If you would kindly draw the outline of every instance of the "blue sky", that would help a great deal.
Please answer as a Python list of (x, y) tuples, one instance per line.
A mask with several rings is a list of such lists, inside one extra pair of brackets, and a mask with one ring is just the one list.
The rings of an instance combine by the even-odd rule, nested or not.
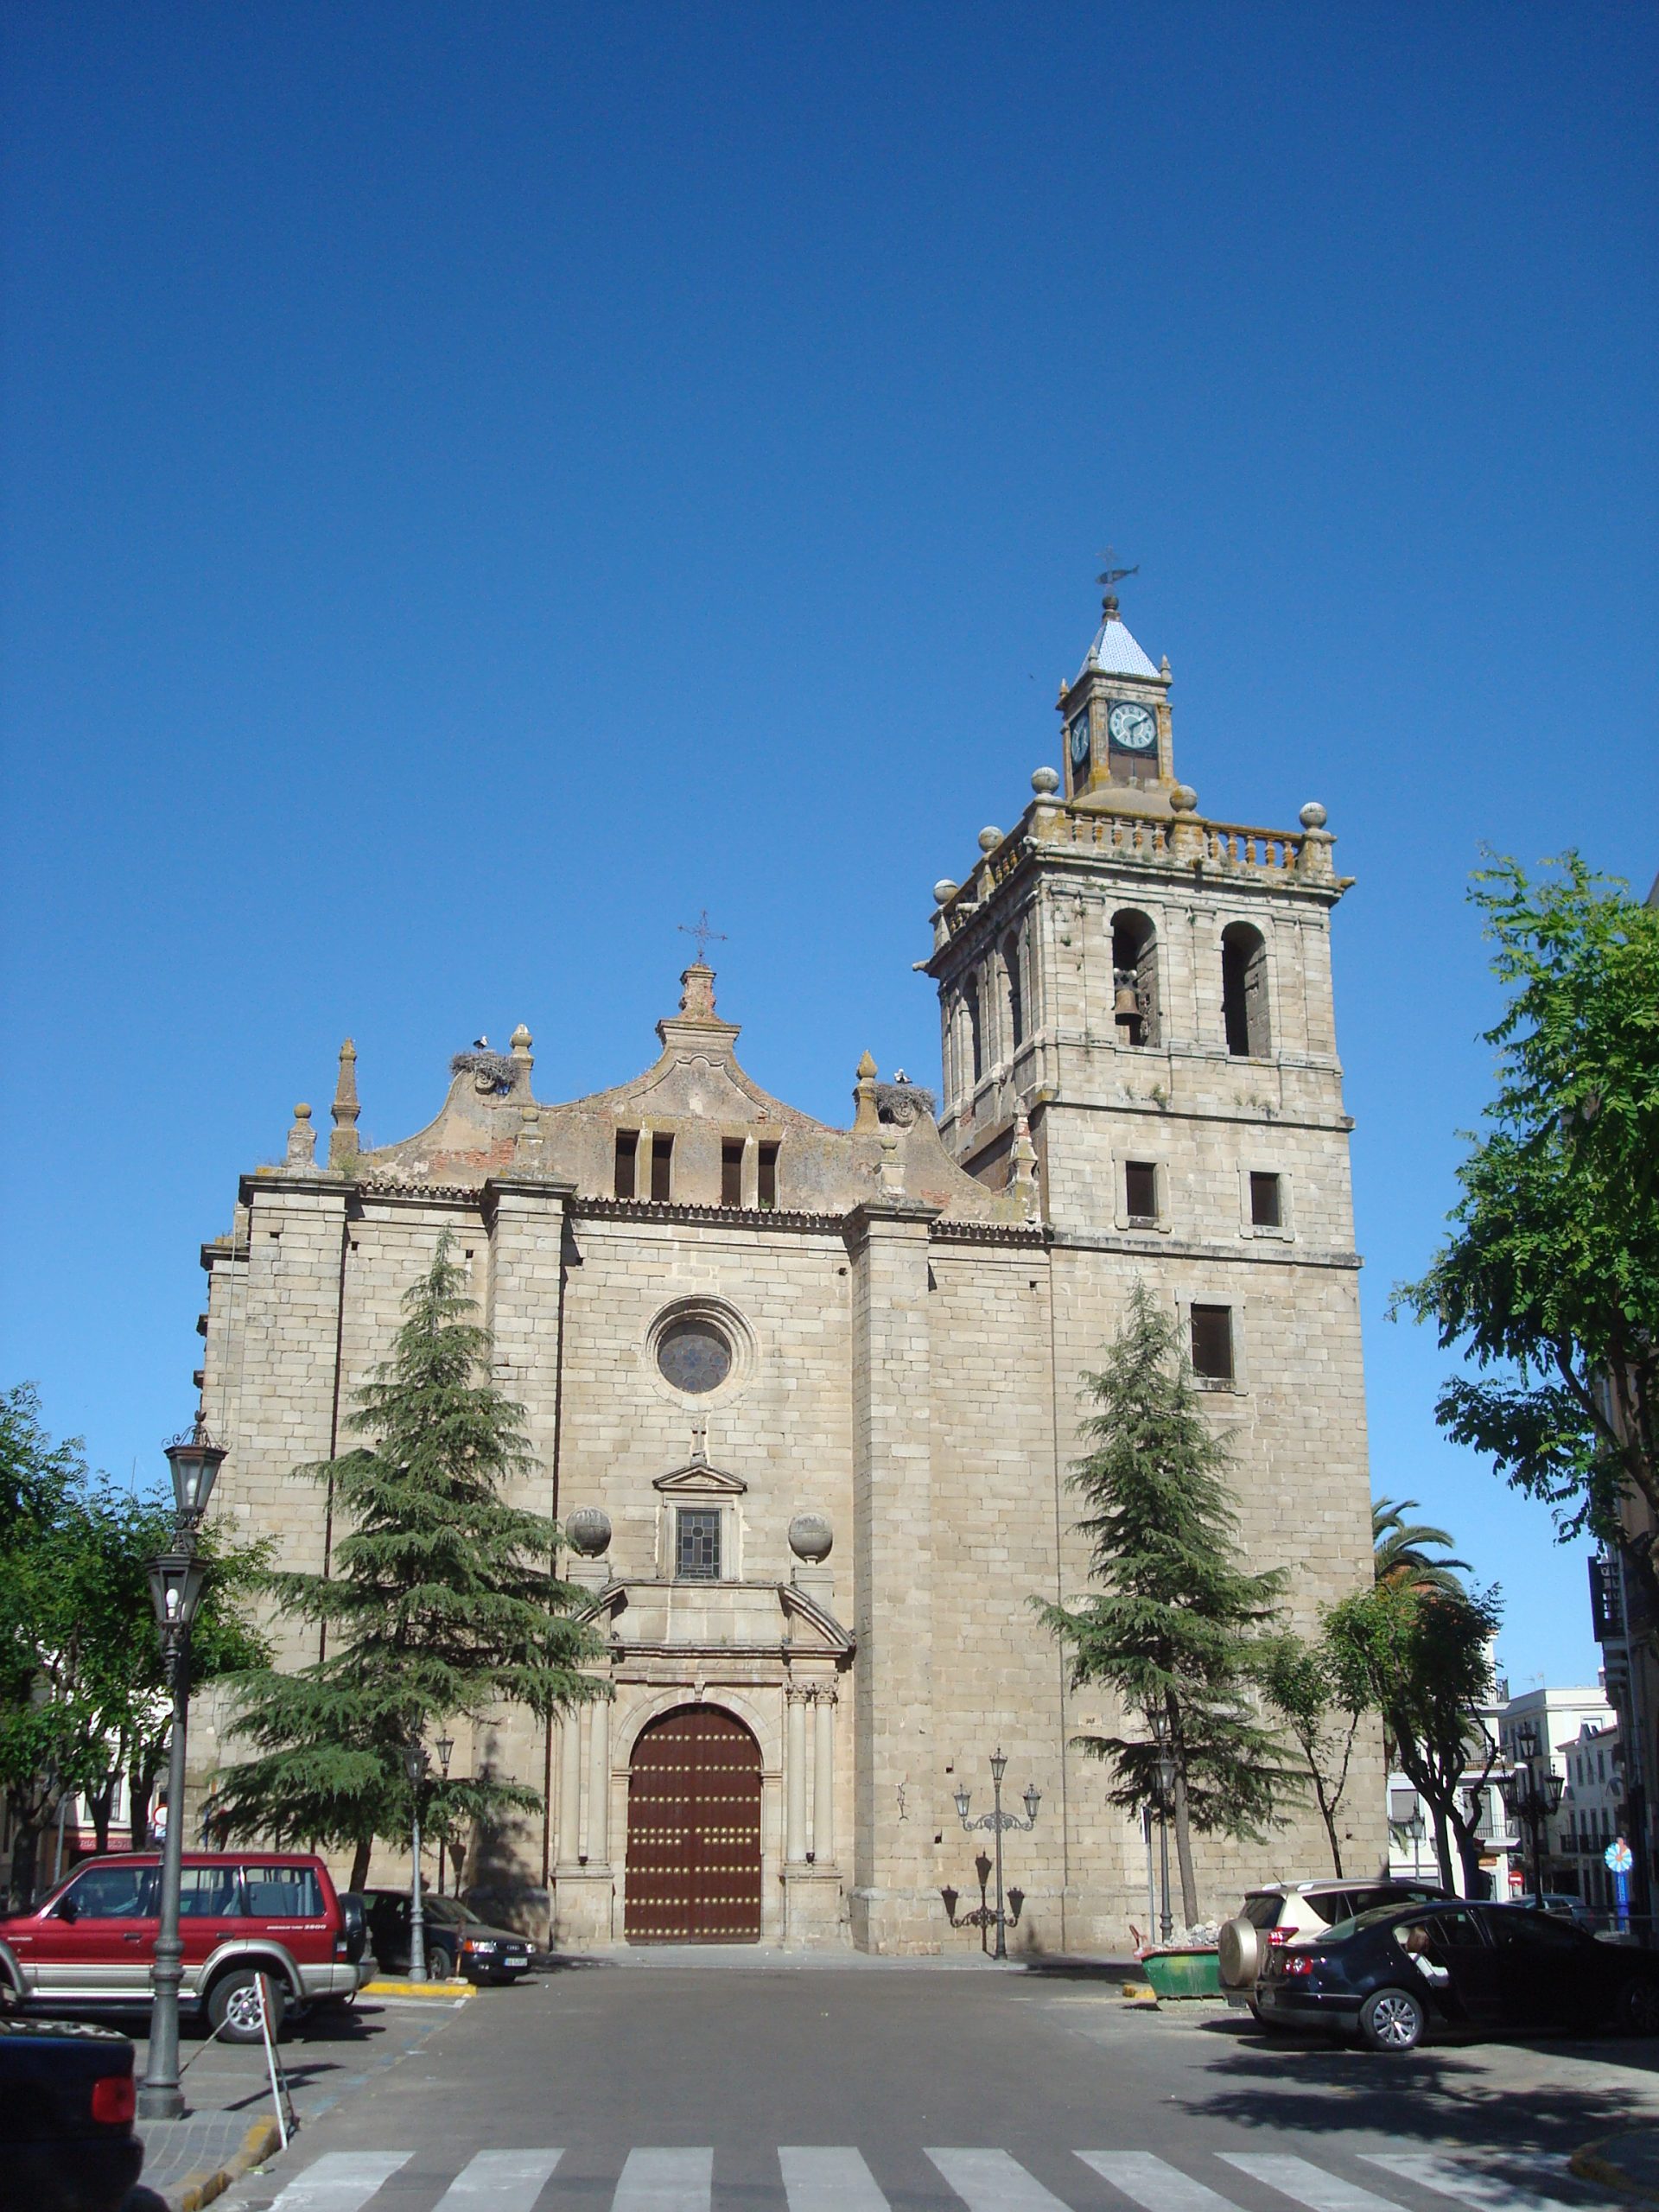
[(365, 1134), (389, 1141), (429, 1118), (457, 1046), (530, 1023), (543, 1096), (576, 1095), (645, 1065), (700, 907), (721, 928), (720, 995), (758, 1078), (818, 1115), (844, 1120), (855, 1063), (938, 1065), (925, 928), (931, 881), (965, 872), (982, 823), (1011, 822), (1058, 745), (1052, 700), (1091, 633), (1100, 547), (1141, 563), (1124, 610), (1144, 646), (1173, 660), (1179, 764), (1211, 815), (1283, 825), (1318, 797), (1357, 883), (1337, 917), (1339, 1028), (1352, 1113), (1376, 1489), (1419, 1497), (1508, 1598), (1510, 1678), (1583, 1679), (1592, 1666), (1581, 1560), (1433, 1426), (1440, 1356), (1382, 1306), (1435, 1244), (1459, 1146), (1487, 1092), (1492, 994), (1464, 884), (1483, 840), (1531, 861), (1568, 843), (1645, 888), (1659, 863), (1655, 720), (1656, 13), (1631, 4), (1206, 8), (286, 6), (5, 10), (4, 658), (5, 1374), (39, 1380), (48, 1420), (124, 1478), (190, 1414), (200, 1240), (226, 1226), (238, 1171), (279, 1154), (294, 1100), (326, 1103), (340, 1039), (356, 1037)]

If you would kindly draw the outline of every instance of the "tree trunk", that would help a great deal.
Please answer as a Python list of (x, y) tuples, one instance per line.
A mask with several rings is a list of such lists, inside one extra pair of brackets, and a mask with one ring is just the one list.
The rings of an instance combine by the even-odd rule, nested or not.
[(135, 1850), (143, 1850), (148, 1845), (151, 1782), (140, 1766), (135, 1765), (129, 1773), (130, 1832), (130, 1847)]
[(360, 1891), (366, 1885), (372, 1845), (372, 1838), (359, 1838), (355, 1847), (347, 1888), (353, 1891)]
[(34, 1904), (37, 1875), (39, 1829), (38, 1821), (20, 1820), (12, 1843), (10, 1884), (13, 1898), (18, 1910), (26, 1910)]
[(1445, 1807), (1430, 1800), (1438, 1870), (1442, 1885), (1448, 1892), (1455, 1892), (1456, 1885), (1453, 1874), (1451, 1845)]
[(1199, 1917), (1197, 1886), (1192, 1853), (1190, 1825), (1185, 1776), (1178, 1761), (1175, 1775), (1173, 1798), (1175, 1836), (1185, 1927), (1196, 1925)]
[(86, 1802), (91, 1815), (94, 1831), (96, 1853), (105, 1854), (110, 1849), (109, 1840), (114, 1785), (112, 1778), (100, 1793), (86, 1796)]
[(1328, 1838), (1335, 1875), (1339, 1878), (1344, 1877), (1340, 1843), (1334, 1810), (1327, 1802), (1324, 1788), (1316, 1782), (1316, 1792), (1319, 1808)]

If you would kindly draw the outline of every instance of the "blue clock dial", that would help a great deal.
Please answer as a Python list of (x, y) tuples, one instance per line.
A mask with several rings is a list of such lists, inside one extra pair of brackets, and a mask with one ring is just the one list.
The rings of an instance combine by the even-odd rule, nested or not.
[(1157, 733), (1155, 720), (1147, 709), (1138, 704), (1125, 702), (1113, 706), (1109, 717), (1109, 730), (1114, 746), (1127, 752), (1141, 753), (1152, 750), (1155, 747)]

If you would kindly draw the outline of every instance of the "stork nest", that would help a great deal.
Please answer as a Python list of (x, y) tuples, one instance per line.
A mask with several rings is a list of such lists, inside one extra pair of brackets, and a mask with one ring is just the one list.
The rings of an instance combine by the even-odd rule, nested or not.
[(515, 1078), (515, 1064), (510, 1056), (490, 1051), (468, 1050), (454, 1054), (450, 1065), (452, 1075), (471, 1074), (487, 1078), (487, 1090), (504, 1095), (513, 1088)]
[(936, 1117), (937, 1103), (934, 1093), (925, 1087), (915, 1084), (877, 1083), (874, 1094), (879, 1122), (907, 1127), (922, 1116)]

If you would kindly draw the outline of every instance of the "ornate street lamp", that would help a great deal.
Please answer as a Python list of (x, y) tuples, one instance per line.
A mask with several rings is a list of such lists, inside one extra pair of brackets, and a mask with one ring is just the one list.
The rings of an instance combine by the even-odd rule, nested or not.
[(1530, 1834), (1534, 1893), (1541, 1901), (1544, 1893), (1542, 1833), (1543, 1821), (1558, 1813), (1565, 1789), (1564, 1777), (1548, 1769), (1541, 1777), (1534, 1771), (1534, 1762), (1540, 1754), (1540, 1737), (1531, 1723), (1522, 1723), (1513, 1731), (1512, 1744), (1521, 1761), (1500, 1783), (1507, 1813), (1525, 1823)]
[(1157, 1726), (1154, 1733), (1159, 1748), (1157, 1762), (1160, 1827), (1161, 1894), (1160, 1914), (1160, 1941), (1167, 1945), (1173, 1938), (1173, 1924), (1170, 1902), (1170, 1873), (1168, 1834), (1169, 1808), (1173, 1802), (1177, 1770), (1176, 1762), (1162, 1725)]
[(168, 1816), (162, 1854), (158, 1929), (151, 1974), (151, 2018), (146, 2074), (137, 2094), (139, 2116), (150, 2119), (178, 2119), (185, 2110), (179, 2077), (179, 2003), (183, 1951), (179, 1923), (189, 1682), (189, 1634), (201, 1597), (206, 1567), (195, 1554), (203, 1518), (226, 1450), (214, 1442), (199, 1415), (192, 1428), (165, 1446), (174, 1485), (175, 1509), (174, 1547), (149, 1563), (148, 1576), (173, 1706), (168, 1767)]
[[(448, 1853), (449, 1831), (448, 1805), (443, 1809), (439, 1832), (438, 1859), (438, 1891), (442, 1897), (444, 1890), (445, 1859)], [(454, 1747), (454, 1738), (443, 1735), (437, 1739), (435, 1747), (440, 1764), (442, 1778), (447, 1782)]]
[(1028, 1817), (1024, 1819), (1001, 1809), (1001, 1790), (1007, 1761), (1000, 1747), (990, 1758), (994, 1788), (994, 1810), (989, 1814), (969, 1819), (970, 1794), (964, 1785), (953, 1793), (960, 1820), (964, 1831), (989, 1830), (994, 1835), (996, 1899), (995, 1919), (996, 1932), (994, 1956), (1000, 1961), (1007, 1959), (1006, 1929), (1009, 1919), (1005, 1909), (1002, 1836), (1007, 1830), (1029, 1830), (1034, 1827), (1041, 1796), (1033, 1784), (1022, 1794)]
[(421, 1789), (429, 1767), (429, 1758), (424, 1745), (417, 1738), (406, 1745), (402, 1757), (410, 1787), (411, 1802), (412, 1872), (409, 1979), (417, 1983), (427, 1980), (421, 1872)]

